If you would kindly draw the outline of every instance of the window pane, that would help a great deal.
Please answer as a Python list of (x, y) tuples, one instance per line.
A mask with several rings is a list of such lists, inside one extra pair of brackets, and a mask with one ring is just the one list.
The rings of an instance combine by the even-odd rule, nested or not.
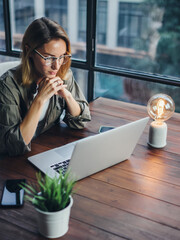
[(10, 7), (10, 14), (12, 41), (12, 49), (15, 50), (19, 50), (21, 46), (21, 42), (23, 34), (25, 31), (28, 25), (33, 21), (35, 16), (34, 5), (34, 1), (30, 0), (25, 1), (21, 0), (11, 0), (9, 1)]
[(79, 41), (84, 42), (86, 42), (86, 15), (87, 9), (86, 11), (87, 6), (85, 5), (87, 5), (86, 1), (82, 0), (79, 0), (79, 14), (78, 23), (79, 27), (78, 28), (78, 37)]
[(4, 21), (3, 6), (3, 0), (0, 0), (0, 50), (5, 50), (5, 34)]
[(156, 83), (152, 82), (148, 82), (131, 78), (118, 76), (96, 72), (95, 74), (94, 93), (94, 99), (101, 96), (103, 97), (120, 100), (122, 101), (134, 103), (143, 105), (147, 105), (147, 103), (151, 96), (153, 96), (153, 95), (161, 92), (168, 95), (172, 97), (175, 103), (175, 107), (176, 107), (175, 111), (180, 113), (180, 104), (179, 99), (180, 93), (180, 89), (179, 87)]
[(21, 59), (14, 57), (7, 56), (3, 55), (0, 55), (0, 63), (3, 62), (15, 61), (19, 61)]
[[(67, 1), (65, 0), (59, 0), (61, 1), (53, 0), (45, 0), (45, 13), (44, 15), (49, 18), (61, 24), (65, 30), (65, 31), (69, 30), (67, 29), (68, 27), (68, 8)], [(37, 5), (37, 8), (39, 8), (41, 7)]]
[(71, 68), (72, 71), (76, 81), (79, 85), (86, 99), (88, 98), (88, 93), (87, 89), (88, 83), (88, 71), (86, 70), (84, 70), (76, 68)]
[(130, 69), (139, 71), (165, 75), (169, 76), (180, 77), (180, 54), (179, 56), (180, 48), (180, 35), (179, 31), (180, 27), (180, 5), (179, 0), (168, 1), (168, 0), (160, 1), (162, 0), (129, 0), (125, 1), (115, 0), (112, 1), (108, 0), (97, 0), (97, 24), (96, 47), (96, 65), (101, 66)]
[(35, 19), (40, 17), (45, 16), (53, 20), (58, 22), (67, 32), (71, 41), (72, 55), (74, 59), (86, 60), (86, 24), (87, 0), (33, 0), (35, 1), (29, 0), (9, 0), (10, 4), (11, 27), (12, 33), (12, 46), (13, 50), (19, 50), (20, 48), (23, 35), (28, 25)]
[(99, 2), (98, 8), (97, 21), (98, 22), (97, 26), (98, 30), (97, 28), (98, 35), (97, 33), (97, 43), (100, 44), (106, 44), (106, 37), (107, 21), (107, 0), (103, 1), (102, 0), (100, 1)]

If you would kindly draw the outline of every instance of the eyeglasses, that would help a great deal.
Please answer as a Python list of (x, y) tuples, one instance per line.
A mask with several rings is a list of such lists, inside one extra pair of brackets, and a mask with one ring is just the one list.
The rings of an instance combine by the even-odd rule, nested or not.
[(47, 66), (52, 65), (57, 59), (58, 61), (58, 63), (62, 65), (66, 64), (68, 62), (72, 55), (70, 54), (66, 54), (62, 55), (59, 57), (45, 57), (41, 54), (35, 49), (34, 50), (40, 57), (44, 59), (46, 67)]

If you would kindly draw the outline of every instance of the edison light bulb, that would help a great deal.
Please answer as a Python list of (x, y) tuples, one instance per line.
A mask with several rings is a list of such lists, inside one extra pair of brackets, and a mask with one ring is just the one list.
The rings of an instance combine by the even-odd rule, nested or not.
[(149, 140), (148, 144), (153, 147), (158, 148), (162, 148), (167, 145), (166, 144), (167, 132), (167, 125), (164, 121), (168, 120), (171, 117), (175, 110), (175, 105), (173, 99), (169, 96), (165, 94), (160, 93), (153, 96), (149, 99), (147, 106), (148, 113), (153, 120), (154, 118), (154, 121), (150, 124), (149, 135)]

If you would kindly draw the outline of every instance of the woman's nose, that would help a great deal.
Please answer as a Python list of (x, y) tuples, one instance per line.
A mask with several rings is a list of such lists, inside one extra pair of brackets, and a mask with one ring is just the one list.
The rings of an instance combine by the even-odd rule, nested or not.
[(52, 66), (51, 66), (53, 70), (55, 70), (59, 69), (61, 65), (59, 59), (55, 59), (52, 64)]

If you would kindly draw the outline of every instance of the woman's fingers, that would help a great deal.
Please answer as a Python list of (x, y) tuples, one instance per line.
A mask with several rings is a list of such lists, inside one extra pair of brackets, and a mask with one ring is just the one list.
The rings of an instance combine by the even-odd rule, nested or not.
[(67, 87), (67, 85), (63, 85), (64, 82), (58, 77), (56, 77), (51, 79), (47, 78), (44, 79), (40, 82), (39, 87), (39, 93), (44, 97), (47, 99), (51, 98), (54, 94), (58, 95), (58, 91), (62, 91), (63, 89)]
[(58, 85), (62, 85), (63, 83), (63, 81), (58, 77), (57, 77), (50, 79), (46, 79), (46, 81), (48, 84), (49, 85), (53, 84)]

